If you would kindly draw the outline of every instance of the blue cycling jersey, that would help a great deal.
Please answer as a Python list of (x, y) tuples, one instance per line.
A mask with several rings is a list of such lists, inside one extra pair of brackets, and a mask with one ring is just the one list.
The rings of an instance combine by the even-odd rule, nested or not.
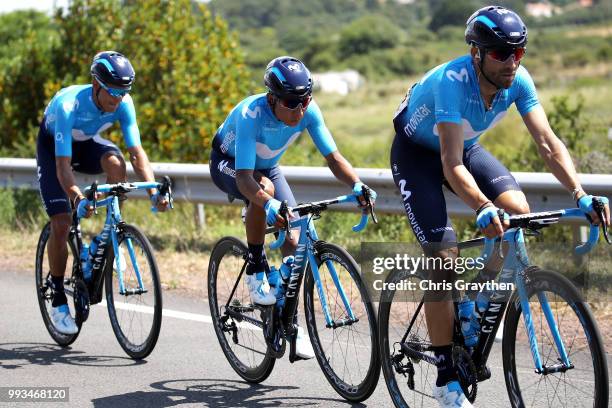
[(286, 125), (275, 117), (267, 101), (266, 93), (249, 96), (237, 104), (217, 131), (221, 152), (235, 158), (236, 170), (247, 169), (266, 169), (274, 167), (291, 143), (295, 141), (306, 128), (318, 149), (324, 157), (337, 150), (335, 143), (325, 124), (320, 109), (313, 99), (305, 111), (304, 116), (297, 126), (291, 127)]
[(45, 110), (45, 121), (44, 125), (47, 132), (53, 136), (55, 141), (55, 156), (72, 157), (72, 141), (84, 141), (92, 138), (101, 139), (100, 133), (111, 127), (114, 122), (119, 121), (121, 126), (125, 142), (128, 148), (140, 145), (140, 135), (136, 120), (135, 109), (130, 95), (125, 95), (115, 112), (101, 112), (93, 101), (93, 85), (74, 85), (60, 90), (52, 99)]
[(440, 152), (440, 145), (437, 124), (443, 122), (452, 122), (462, 126), (464, 138), (464, 149), (477, 142), (481, 134), (495, 126), (506, 114), (510, 106), (515, 103), (520, 114), (525, 115), (539, 104), (533, 80), (525, 68), (520, 66), (511, 86), (498, 92), (494, 98), (491, 108), (487, 110), (481, 97), (477, 75), (470, 55), (466, 55), (436, 67), (429, 71), (412, 89), (397, 110), (394, 120), (397, 129), (403, 129), (403, 133), (414, 142)]

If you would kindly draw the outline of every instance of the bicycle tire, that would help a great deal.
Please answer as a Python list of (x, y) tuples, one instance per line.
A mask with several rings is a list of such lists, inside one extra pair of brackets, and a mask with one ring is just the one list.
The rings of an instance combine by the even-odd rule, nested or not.
[[(208, 289), (209, 305), (214, 329), (222, 350), (230, 365), (239, 376), (251, 383), (259, 383), (265, 380), (271, 373), (276, 361), (269, 347), (266, 343), (262, 332), (246, 326), (225, 313), (224, 309), (231, 291), (245, 262), (248, 251), (247, 246), (239, 239), (232, 237), (223, 237), (215, 245), (212, 251), (208, 268)], [(250, 304), (249, 294), (245, 284), (243, 275), (232, 300), (232, 305), (246, 305)], [(227, 330), (233, 324), (233, 332)], [(256, 355), (264, 357), (257, 361)], [(237, 342), (234, 342), (233, 333), (235, 334)]]
[[(323, 313), (314, 307), (321, 302), (315, 302), (314, 278), (309, 264), (306, 270), (304, 289), (304, 303), (306, 319), (309, 334), (317, 360), (327, 380), (339, 395), (351, 402), (360, 402), (368, 398), (375, 390), (380, 374), (376, 317), (369, 295), (360, 275), (360, 268), (350, 254), (343, 248), (331, 243), (320, 242), (315, 244), (317, 261), (321, 280), (332, 318), (335, 321), (346, 318), (345, 308), (335, 286), (322, 264), (328, 261), (333, 263), (355, 316), (359, 321), (353, 324), (334, 328), (327, 328)], [(339, 339), (341, 344), (338, 348), (332, 347), (327, 349), (326, 344), (330, 335), (332, 340)], [(352, 366), (347, 368), (349, 355), (354, 358), (356, 362), (351, 362)], [(363, 338), (360, 345), (355, 343), (355, 337)], [(359, 359), (362, 355), (365, 368), (362, 368)], [(365, 347), (366, 351), (362, 353), (357, 348)], [(351, 340), (355, 350), (349, 350)], [(335, 364), (344, 357), (345, 361), (337, 365)], [(341, 303), (332, 306), (333, 301)], [(352, 375), (359, 371), (356, 376)], [(339, 372), (341, 367), (343, 372)]]
[[(583, 300), (577, 289), (567, 278), (556, 272), (533, 268), (528, 270), (526, 288), (529, 299), (539, 292), (547, 292), (560, 297), (564, 302), (551, 300), (551, 295), (547, 295), (551, 308), (555, 309), (557, 323), (564, 322), (564, 327), (558, 324), (562, 336), (571, 362), (576, 367), (564, 373), (555, 373), (541, 376), (536, 389), (542, 391), (540, 384), (545, 379), (545, 389), (549, 389), (548, 384), (558, 379), (555, 393), (564, 382), (564, 399), (553, 397), (554, 406), (589, 407), (602, 408), (608, 406), (608, 375), (607, 364), (601, 336), (589, 307)], [(523, 312), (516, 290), (511, 297), (504, 325), (504, 337), (502, 345), (504, 374), (508, 395), (513, 408), (540, 406), (547, 400), (550, 407), (550, 399), (537, 400), (543, 394), (536, 392), (533, 398), (523, 392), (534, 386), (525, 386), (529, 376), (535, 377), (533, 362), (529, 348), (525, 351), (523, 344), (518, 344), (521, 349), (517, 353), (517, 337), (518, 324)], [(592, 403), (588, 397), (586, 381), (579, 379), (583, 394), (567, 396), (567, 375), (580, 375), (590, 370), (586, 369), (591, 363), (593, 367), (593, 392)], [(551, 341), (551, 351), (546, 355), (544, 351), (546, 337), (541, 332), (536, 334), (543, 364), (551, 361), (550, 354), (558, 351)], [(541, 309), (537, 314), (539, 302), (536, 297), (535, 301), (529, 301), (534, 328), (543, 320)], [(577, 333), (581, 326), (585, 333), (585, 343), (574, 338), (571, 342), (564, 337), (572, 323)], [(564, 303), (567, 310), (575, 314), (576, 320), (572, 322), (564, 316), (559, 322), (559, 307)], [(517, 371), (517, 358), (524, 358), (532, 364), (527, 372), (522, 365)], [(524, 342), (524, 331), (518, 335), (520, 341)], [(587, 348), (590, 353), (590, 357), (585, 356)], [(548, 327), (546, 322), (539, 327)], [(549, 335), (547, 341), (551, 340)]]
[[(76, 334), (63, 334), (57, 331), (49, 316), (52, 299), (52, 290), (47, 284), (47, 279), (50, 273), (49, 269), (48, 260), (44, 258), (47, 251), (47, 245), (50, 234), (50, 223), (48, 222), (42, 229), (37, 245), (35, 268), (35, 277), (37, 297), (41, 314), (46, 328), (53, 340), (59, 345), (63, 347), (67, 347), (75, 341), (80, 333), (82, 325), (80, 319), (76, 318), (75, 322), (79, 330)], [(79, 258), (78, 251), (74, 242), (71, 238), (73, 236), (71, 232), (68, 242), (69, 248), (69, 253), (72, 257), (71, 277), (78, 267)], [(73, 299), (72, 311), (76, 316), (73, 297), (72, 296), (66, 296)]]
[[(134, 249), (134, 255), (142, 280), (147, 292), (140, 294), (123, 295), (119, 293), (118, 286), (117, 272), (115, 268), (115, 256), (110, 241), (105, 269), (105, 289), (108, 313), (114, 333), (122, 349), (133, 359), (138, 360), (147, 357), (153, 350), (157, 342), (161, 328), (162, 314), (162, 297), (159, 273), (152, 246), (142, 231), (133, 225), (125, 224), (120, 227), (118, 233), (118, 247), (123, 250), (125, 263), (124, 280), (127, 290), (139, 288), (134, 266), (128, 248), (122, 248), (124, 243), (127, 247), (128, 238)], [(147, 322), (136, 325), (144, 329), (142, 334), (138, 335), (132, 327), (135, 319)], [(130, 327), (123, 327), (129, 323)], [(147, 268), (143, 268), (146, 264)]]
[[(431, 345), (425, 318), (425, 312), (422, 301), (422, 295), (412, 290), (405, 291), (388, 289), (390, 284), (396, 284), (409, 279), (421, 280), (418, 276), (405, 271), (397, 270), (390, 273), (385, 282), (385, 288), (381, 293), (378, 310), (378, 330), (381, 367), (387, 388), (394, 406), (399, 408), (418, 407), (438, 407), (439, 405), (431, 393), (437, 377), (437, 370), (435, 365), (419, 360), (414, 360), (403, 355), (402, 359), (394, 363), (404, 366), (402, 368), (412, 367), (414, 373), (411, 380), (403, 373), (399, 373), (394, 365), (393, 357), (398, 357), (396, 350), (404, 334), (414, 347), (420, 347), (422, 352)], [(406, 384), (400, 384), (396, 376), (402, 379), (406, 379)], [(403, 293), (407, 293), (405, 299), (399, 298)], [(392, 311), (392, 305), (397, 305)], [(393, 327), (389, 324), (393, 321)]]

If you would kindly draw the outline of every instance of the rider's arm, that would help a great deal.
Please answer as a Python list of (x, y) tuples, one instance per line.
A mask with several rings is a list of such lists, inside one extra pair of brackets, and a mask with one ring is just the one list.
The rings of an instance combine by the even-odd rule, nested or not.
[[(154, 177), (154, 173), (152, 169), (147, 155), (142, 146), (138, 145), (133, 147), (128, 147), (129, 156), (130, 160), (135, 172), (139, 177), (141, 181), (151, 182), (155, 181)], [(147, 189), (149, 196), (154, 195), (157, 189)]]
[[(464, 147), (462, 126), (456, 123), (446, 122), (441, 122), (437, 124), (440, 137), (440, 141), (441, 157), (444, 175), (455, 193), (467, 204), (472, 208), (478, 212), (491, 205), (491, 201), (482, 193), (472, 175), (468, 170), (463, 163), (463, 151)], [(503, 228), (498, 216), (495, 216), (483, 231), (487, 237), (492, 238), (503, 234)]]
[(328, 166), (337, 179), (352, 187), (355, 183), (360, 181), (352, 166), (342, 155), (338, 150), (331, 134), (324, 121), (321, 111), (315, 101), (312, 101), (307, 110), (305, 120), (308, 121), (307, 129), (312, 139), (320, 153), (325, 157)]
[[(537, 106), (523, 116), (523, 120), (536, 144), (540, 155), (556, 178), (570, 191), (581, 187), (577, 177), (575, 168), (569, 153), (565, 145), (554, 133), (549, 124), (546, 114), (541, 106)], [(585, 192), (581, 191), (577, 193), (576, 200), (586, 193)]]
[(254, 170), (245, 169), (236, 171), (236, 181), (239, 191), (250, 201), (263, 208), (268, 200), (273, 198), (263, 190), (254, 178)]
[(360, 181), (358, 177), (351, 164), (344, 158), (340, 152), (336, 150), (325, 157), (327, 164), (329, 168), (337, 179), (352, 187), (356, 182)]
[[(151, 182), (155, 181), (154, 177), (154, 173), (151, 167), (148, 157), (141, 145), (139, 129), (137, 124), (135, 108), (131, 97), (128, 93), (123, 99), (118, 109), (119, 119), (125, 143), (129, 153), (129, 158), (135, 172), (139, 177), (141, 181)], [(156, 193), (156, 189), (147, 189), (149, 197)]]
[(56, 174), (59, 182), (63, 189), (67, 194), (71, 203), (75, 204), (75, 199), (84, 197), (76, 183), (71, 164), (72, 154), (72, 129), (74, 122), (74, 101), (68, 101), (59, 106), (56, 111), (56, 117), (54, 131)]
[(482, 193), (472, 175), (463, 164), (463, 152), (464, 146), (463, 131), (461, 125), (449, 122), (442, 122), (437, 124), (440, 142), (440, 152), (444, 175), (455, 193), (468, 205), (474, 210), (478, 209), (489, 201), (487, 197)]
[(63, 189), (68, 195), (70, 202), (74, 204), (77, 198), (83, 198), (83, 195), (76, 183), (76, 180), (73, 173), (71, 163), (71, 157), (67, 157), (57, 156), (55, 160), (56, 164), (56, 174), (59, 181)]

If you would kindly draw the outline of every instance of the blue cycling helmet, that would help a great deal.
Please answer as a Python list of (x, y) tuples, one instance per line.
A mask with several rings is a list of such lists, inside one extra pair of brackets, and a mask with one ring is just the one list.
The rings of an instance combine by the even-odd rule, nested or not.
[(526, 26), (518, 15), (513, 11), (500, 6), (487, 6), (478, 10), (469, 17), (466, 24), (465, 39), (468, 44), (481, 48), (489, 49), (494, 48), (517, 48), (526, 46), (528, 36)]
[(95, 55), (90, 69), (92, 76), (105, 85), (110, 87), (119, 89), (130, 90), (135, 78), (135, 72), (129, 60), (121, 53), (114, 51), (104, 51)]
[(267, 65), (264, 77), (264, 82), (270, 93), (283, 100), (289, 100), (304, 99), (312, 93), (313, 82), (310, 72), (300, 60), (289, 56), (283, 56), (274, 59)]

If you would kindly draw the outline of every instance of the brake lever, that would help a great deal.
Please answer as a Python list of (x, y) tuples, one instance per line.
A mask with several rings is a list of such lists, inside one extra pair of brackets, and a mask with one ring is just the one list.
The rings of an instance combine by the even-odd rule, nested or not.
[[(505, 211), (504, 209), (498, 209), (497, 213), (503, 228), (503, 221), (509, 217)], [(503, 236), (502, 234), (498, 247), (498, 254), (500, 258), (500, 259), (504, 259), (503, 248)]]
[(602, 201), (594, 196), (593, 201), (593, 208), (594, 210), (597, 214), (599, 218), (605, 240), (609, 245), (612, 244), (608, 235), (608, 228), (605, 223), (604, 221), (605, 213), (605, 207)]
[(378, 220), (374, 211), (374, 207), (372, 202), (371, 199), (370, 189), (364, 186), (362, 188), (362, 195), (363, 195), (366, 202), (366, 209), (364, 210), (364, 214), (369, 208), (370, 215), (372, 219), (375, 224), (378, 224)]
[(97, 180), (92, 183), (92, 184), (86, 196), (86, 199), (92, 203), (94, 214), (98, 215), (97, 214), (97, 207), (96, 196), (98, 184)]
[(163, 176), (162, 186), (160, 188), (160, 194), (162, 197), (166, 195), (168, 196), (168, 200), (170, 209), (174, 209), (173, 204), (172, 181), (169, 176), (165, 175), (166, 176)]
[(283, 200), (283, 201), (279, 210), (279, 213), (284, 220), (285, 221), (285, 225), (283, 229), (284, 229), (289, 240), (293, 239), (292, 238), (290, 231), (288, 212), (289, 212), (287, 200)]

